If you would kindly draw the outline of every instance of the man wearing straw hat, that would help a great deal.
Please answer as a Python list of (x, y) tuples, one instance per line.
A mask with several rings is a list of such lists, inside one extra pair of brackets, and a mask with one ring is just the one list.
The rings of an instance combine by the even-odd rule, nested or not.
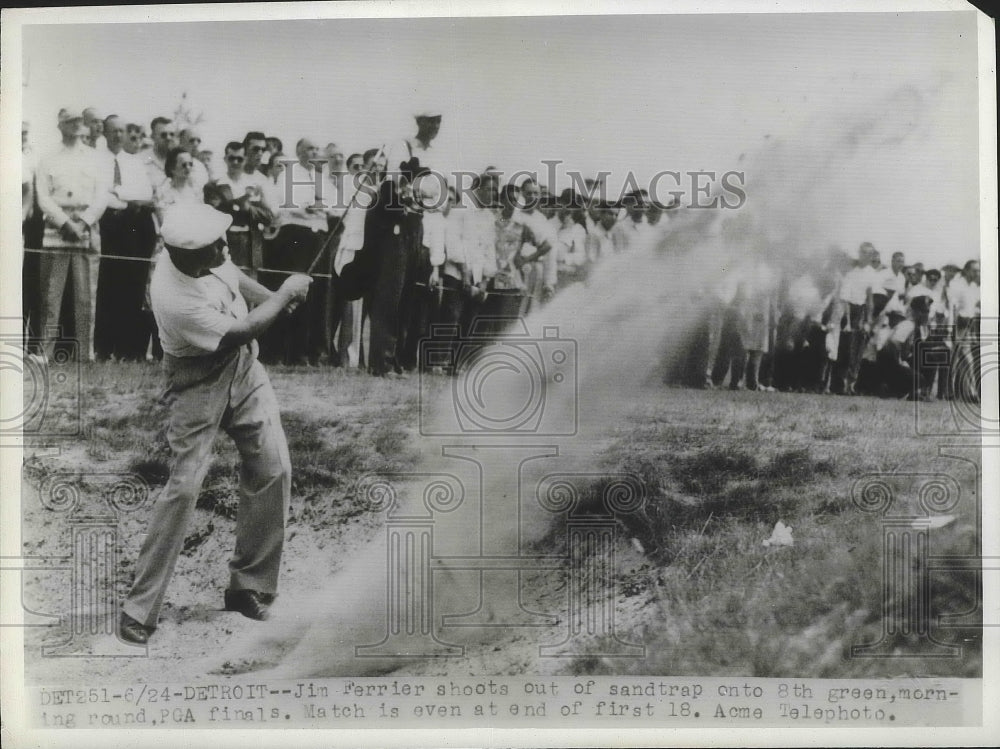
[(256, 339), (287, 308), (305, 300), (311, 281), (306, 275), (293, 274), (273, 293), (240, 271), (227, 257), (224, 238), (233, 218), (201, 203), (174, 207), (164, 217), (161, 233), (166, 249), (152, 276), (150, 295), (163, 349), (170, 417), (166, 433), (173, 457), (170, 477), (157, 502), (147, 536), (139, 553), (133, 586), (123, 606), (118, 635), (126, 642), (144, 644), (156, 627), (159, 611), (210, 461), (213, 443), (220, 427), (234, 439), (242, 460), (235, 551), (229, 565), (231, 579), (224, 596), (225, 608), (256, 620), (264, 620), (276, 592), (291, 481), (290, 462), (277, 404), (269, 379), (258, 360)]

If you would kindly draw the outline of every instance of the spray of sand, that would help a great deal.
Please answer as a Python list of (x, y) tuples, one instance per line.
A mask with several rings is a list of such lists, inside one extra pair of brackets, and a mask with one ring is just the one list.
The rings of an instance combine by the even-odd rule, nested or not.
[[(545, 409), (556, 416), (577, 413), (575, 434), (547, 438), (532, 433), (433, 435), (434, 424), (454, 421), (457, 381), (438, 379), (436, 385), (426, 389), (420, 466), (414, 476), (393, 478), (398, 513), (423, 513), (428, 476), (447, 475), (457, 478), (464, 501), (458, 511), (439, 513), (434, 530), (434, 554), (516, 553), (542, 537), (554, 522), (529, 491), (545, 473), (593, 472), (600, 447), (629, 412), (649, 399), (670, 397), (661, 387), (664, 359), (697, 322), (692, 313), (692, 293), (753, 262), (765, 261), (779, 271), (794, 272), (822, 263), (826, 250), (842, 236), (837, 215), (864, 209), (870, 201), (864, 189), (880, 164), (906, 158), (927, 104), (925, 93), (904, 87), (856, 115), (820, 118), (796, 138), (770, 142), (746, 164), (748, 202), (738, 211), (678, 209), (658, 245), (602, 260), (588, 284), (570, 287), (526, 321), (531, 339), (541, 339), (544, 327), (558, 330), (558, 340), (575, 343), (575, 383), (553, 383), (551, 367), (546, 373)], [(237, 643), (229, 662), (260, 662), (274, 667), (268, 676), (288, 678), (382, 673), (407, 666), (407, 658), (358, 658), (354, 647), (381, 642), (385, 638), (388, 579), (386, 539), (384, 535), (350, 558), (327, 582), (318, 574), (316, 592), (306, 600), (279, 600), (274, 617), (251, 642)], [(479, 574), (441, 570), (433, 574), (435, 612), (471, 612), (481, 603)], [(493, 414), (514, 411), (533, 397), (514, 369), (500, 366), (484, 386)], [(444, 634), (437, 614), (432, 629), (448, 643), (484, 642), (504, 630), (485, 627), (449, 627)], [(484, 609), (478, 615), (488, 622), (495, 613)]]

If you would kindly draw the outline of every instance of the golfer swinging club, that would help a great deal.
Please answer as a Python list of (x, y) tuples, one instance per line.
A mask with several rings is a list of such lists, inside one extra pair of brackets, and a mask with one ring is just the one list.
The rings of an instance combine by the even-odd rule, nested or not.
[(167, 251), (156, 264), (151, 283), (151, 301), (161, 341), (170, 412), (167, 435), (172, 454), (171, 475), (155, 506), (148, 533), (138, 557), (133, 586), (123, 606), (118, 635), (126, 642), (144, 645), (156, 627), (159, 611), (210, 462), (212, 444), (221, 427), (233, 438), (241, 457), (240, 489), (234, 554), (230, 564), (230, 581), (224, 597), (225, 608), (256, 620), (264, 620), (276, 591), (291, 481), (290, 461), (277, 403), (269, 379), (258, 359), (256, 339), (274, 322), (285, 308), (304, 301), (312, 278), (304, 275), (292, 275), (273, 293), (240, 271), (228, 257), (224, 238), (233, 218), (201, 203), (173, 207), (164, 217), (161, 233)]

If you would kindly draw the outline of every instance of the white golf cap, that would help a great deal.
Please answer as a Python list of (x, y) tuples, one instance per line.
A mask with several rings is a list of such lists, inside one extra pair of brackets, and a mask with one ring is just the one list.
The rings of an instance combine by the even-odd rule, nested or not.
[(187, 250), (197, 250), (210, 245), (224, 237), (233, 220), (231, 216), (216, 210), (207, 204), (193, 203), (189, 204), (178, 204), (166, 210), (160, 233), (165, 244), (173, 248)]

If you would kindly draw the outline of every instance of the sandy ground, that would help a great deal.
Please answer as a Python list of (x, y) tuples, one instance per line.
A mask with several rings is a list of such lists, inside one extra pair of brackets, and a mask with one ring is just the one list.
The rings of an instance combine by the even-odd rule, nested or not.
[[(146, 649), (115, 643), (112, 610), (78, 595), (69, 559), (74, 541), (73, 528), (87, 516), (107, 515), (95, 500), (119, 474), (127, 473), (127, 459), (136, 453), (129, 450), (96, 456), (84, 433), (83, 439), (62, 443), (57, 451), (31, 451), (23, 473), (23, 551), (47, 569), (22, 572), (24, 608), (39, 614), (62, 614), (62, 620), (33, 618), (51, 625), (25, 628), (26, 680), (35, 685), (190, 681), (201, 678), (228, 679), (246, 671), (270, 667), (295, 638), (270, 650), (255, 644), (271, 624), (262, 624), (222, 610), (222, 595), (227, 579), (226, 564), (233, 545), (233, 521), (213, 510), (198, 509), (162, 609), (159, 626)], [(342, 491), (317, 496), (294, 496), (283, 558), (281, 592), (274, 609), (284, 622), (297, 619), (297, 606), (307, 605), (319, 585), (337, 573), (345, 562), (384, 537), (383, 518), (379, 513), (360, 511)], [(557, 616), (553, 627), (492, 628), (481, 639), (466, 631), (453, 631), (465, 647), (465, 656), (397, 661), (398, 673), (413, 675), (554, 674), (577, 668), (579, 657), (541, 657), (539, 646), (559, 644), (567, 638), (567, 577), (564, 573), (525, 573), (523, 581), (524, 606)], [(383, 399), (389, 408), (404, 407), (413, 383), (388, 383), (355, 376), (339, 379), (340, 390), (334, 401), (308, 377), (279, 375), (274, 378), (281, 402), (294, 404), (296, 413), (336, 413), (343, 421), (369, 421), (374, 404)], [(146, 526), (148, 511), (159, 489), (154, 486), (147, 504), (133, 513), (119, 513), (116, 521), (98, 519), (115, 535), (112, 583), (119, 598), (125, 594)], [(615, 627), (624, 641), (659, 615), (641, 586), (618, 598)], [(81, 500), (72, 514), (44, 507), (53, 497), (47, 478), (57, 474), (72, 474)], [(148, 408), (155, 384), (141, 392), (119, 395), (102, 413)], [(624, 538), (618, 541), (619, 570), (633, 576), (645, 561)], [(52, 650), (71, 643), (77, 657), (54, 657)], [(104, 369), (84, 373), (98, 384), (108, 373)], [(600, 673), (601, 664), (588, 656), (585, 668)], [(150, 410), (150, 419), (162, 417), (162, 411)], [(83, 565), (90, 575), (97, 560)], [(408, 440), (420, 439), (412, 429)], [(101, 654), (80, 655), (97, 649)]]
[[(116, 642), (111, 591), (95, 600), (86, 585), (75, 588), (72, 566), (73, 530), (89, 523), (112, 535), (114, 553), (105, 559), (76, 554), (85, 579), (100, 572), (119, 599), (126, 593), (147, 523), (149, 504), (109, 520), (102, 497), (137, 458), (156, 457), (165, 410), (155, 403), (160, 378), (153, 368), (122, 373), (100, 366), (84, 371), (85, 429), (53, 451), (32, 449), (23, 469), (22, 546), (26, 569), (21, 573), (23, 608), (36, 614), (25, 631), (26, 682), (35, 685), (183, 683), (206, 679), (287, 678), (385, 673), (444, 676), (640, 673), (758, 673), (777, 668), (800, 675), (864, 675), (841, 661), (844, 640), (866, 625), (870, 641), (879, 626), (862, 607), (825, 600), (789, 610), (799, 618), (780, 648), (770, 641), (766, 616), (779, 591), (798, 596), (824, 582), (809, 575), (848, 575), (852, 568), (842, 557), (863, 542), (873, 548), (872, 521), (853, 512), (831, 515), (845, 491), (841, 480), (814, 485), (816, 516), (795, 521), (796, 550), (762, 547), (772, 525), (741, 523), (729, 536), (722, 521), (717, 540), (694, 528), (690, 558), (658, 567), (625, 533), (618, 534), (613, 588), (597, 586), (582, 613), (599, 621), (609, 599), (614, 601), (614, 633), (620, 642), (609, 642), (610, 626), (597, 626), (570, 647), (543, 654), (539, 647), (564, 642), (569, 627), (567, 597), (585, 571), (522, 572), (522, 606), (554, 616), (557, 621), (546, 627), (442, 628), (440, 641), (465, 646), (464, 656), (347, 664), (329, 648), (376, 643), (386, 626), (385, 602), (374, 581), (385, 578), (385, 516), (359, 502), (352, 483), (315, 491), (294, 482), (321, 462), (342, 473), (327, 449), (356, 446), (370, 451), (360, 456), (345, 451), (356, 477), (370, 459), (398, 455), (415, 462), (428, 443), (415, 428), (415, 384), (326, 371), (271, 371), (287, 425), (320, 423), (317, 453), (293, 452), (293, 495), (274, 621), (262, 624), (222, 610), (234, 524), (222, 500), (197, 509), (169, 589), (158, 629), (145, 650)], [(650, 434), (666, 434), (658, 419), (699, 445), (716, 443), (725, 434), (743, 434), (758, 421), (771, 431), (751, 433), (778, 445), (812, 444), (819, 457), (841, 455), (854, 473), (923, 460), (928, 447), (920, 437), (899, 437), (911, 416), (906, 404), (868, 399), (853, 401), (778, 395), (762, 398), (661, 389), (651, 408)], [(747, 582), (726, 592), (704, 587), (704, 611), (694, 602), (667, 611), (665, 592), (695, 584), (690, 579), (725, 539), (735, 543), (727, 573)], [(649, 661), (611, 658), (623, 643), (699, 643), (713, 652), (646, 652)], [(861, 424), (874, 435), (893, 434), (884, 455), (854, 444), (852, 434)], [(531, 552), (565, 558), (565, 529), (534, 540)], [(71, 493), (53, 492), (51, 478), (68, 475), (80, 498), (74, 513), (53, 509), (53, 502), (69, 502)], [(653, 444), (638, 420), (624, 423), (615, 440), (638, 428), (634, 449)], [(124, 415), (136, 419), (115, 438), (100, 423)], [(434, 574), (438, 593), (445, 598), (454, 593), (445, 577)], [(608, 445), (597, 439), (582, 452), (599, 457)], [(363, 622), (363, 633), (342, 630), (343, 620)], [(369, 575), (356, 573), (361, 559), (379, 567)], [(215, 457), (222, 466), (236, 455), (228, 446)], [(58, 657), (57, 650), (71, 643), (78, 657)], [(933, 415), (946, 416), (947, 404), (934, 404)], [(472, 609), (441, 606), (438, 612), (459, 613)], [(764, 619), (747, 621), (746, 605)], [(717, 405), (710, 419), (703, 414), (707, 403)], [(971, 662), (961, 672), (977, 673), (978, 666)], [(963, 525), (955, 522), (952, 536), (961, 536)], [(760, 606), (745, 595), (763, 596)]]
[[(226, 578), (225, 563), (232, 540), (231, 522), (221, 518), (198, 518), (201, 528), (215, 527), (199, 547), (182, 555), (173, 578), (158, 628), (144, 653), (143, 648), (121, 648), (132, 657), (49, 657), (42, 650), (69, 641), (86, 648), (109, 635), (72, 634), (72, 623), (65, 620), (52, 627), (33, 627), (25, 630), (27, 682), (37, 684), (134, 683), (138, 682), (185, 683), (199, 678), (228, 679), (250, 668), (273, 665), (273, 653), (259, 651), (260, 663), (236, 662), (220, 657), (220, 653), (247, 652), (244, 643), (253, 643), (267, 625), (222, 610), (222, 591)], [(466, 657), (402, 660), (398, 674), (447, 676), (565, 673), (578, 659), (540, 657), (539, 646), (558, 644), (568, 636), (564, 613), (554, 627), (506, 628), (491, 632), (487, 642), (466, 644)], [(296, 617), (288, 602), (307, 600), (316, 582), (317, 569), (323, 579), (336, 573), (343, 562), (383, 533), (377, 517), (357, 516), (339, 526), (312, 533), (291, 521), (283, 562), (281, 599), (275, 604), (283, 617)], [(70, 569), (38, 573), (24, 572), (24, 605), (38, 612), (68, 609), (72, 590)], [(24, 544), (31, 554), (63, 556), (69, 553), (70, 534), (42, 508), (25, 514), (25, 526), (38, 529)], [(525, 576), (525, 606), (538, 611), (565, 612), (567, 585), (563, 574), (534, 575)], [(620, 597), (615, 612), (617, 628), (624, 639), (656, 615), (655, 605), (640, 592)], [(139, 548), (143, 522), (129, 517), (120, 525), (117, 568), (126, 576)], [(640, 556), (622, 545), (620, 564), (633, 573), (643, 562)], [(82, 618), (107, 632), (112, 622), (87, 608)], [(37, 490), (26, 489), (26, 505), (37, 505)], [(588, 659), (589, 672), (601, 666)]]

